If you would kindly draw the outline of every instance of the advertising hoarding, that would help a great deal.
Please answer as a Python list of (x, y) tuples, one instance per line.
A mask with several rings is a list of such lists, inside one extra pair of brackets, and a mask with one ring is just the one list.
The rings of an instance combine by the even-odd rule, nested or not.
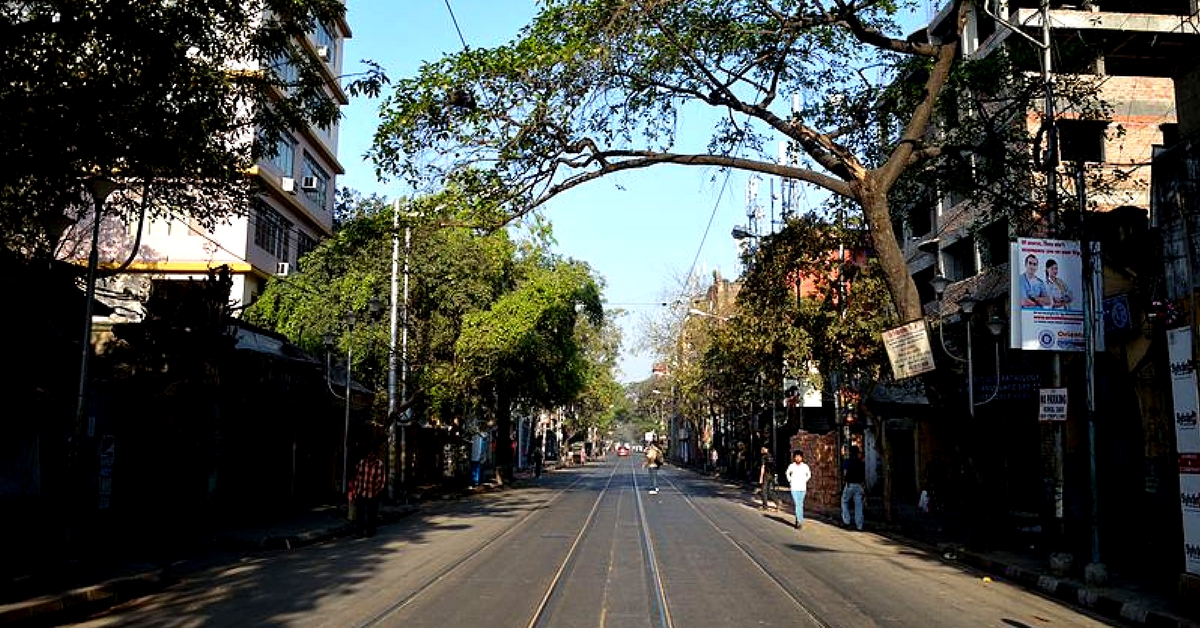
[(1080, 242), (1034, 238), (1020, 238), (1011, 248), (1011, 347), (1026, 350), (1083, 351), (1085, 344), (1084, 321), (1083, 266)]

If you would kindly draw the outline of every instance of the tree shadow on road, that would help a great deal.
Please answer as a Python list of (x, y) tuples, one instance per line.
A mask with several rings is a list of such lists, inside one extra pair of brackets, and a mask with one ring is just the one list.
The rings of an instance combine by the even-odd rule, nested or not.
[(391, 589), (383, 574), (409, 569), (403, 563), (411, 558), (413, 547), (432, 543), (438, 535), (471, 533), (474, 518), (519, 517), (542, 508), (547, 493), (509, 485), (498, 493), (470, 495), (461, 499), (430, 501), (396, 522), (381, 526), (374, 537), (346, 536), (294, 550), (212, 553), (187, 561), (180, 567), (177, 582), (161, 592), (131, 602), (83, 624), (87, 626), (132, 626), (191, 627), (250, 626), (279, 627), (304, 623), (331, 625), (354, 625), (373, 612), (394, 602), (402, 593)]

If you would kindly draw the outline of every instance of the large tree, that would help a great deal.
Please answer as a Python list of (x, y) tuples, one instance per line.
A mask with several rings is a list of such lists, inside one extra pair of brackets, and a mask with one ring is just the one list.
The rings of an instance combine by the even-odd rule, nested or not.
[[(394, 212), (398, 209), (411, 238), (408, 366), (410, 393), (415, 394), (418, 415), (452, 426), (467, 407), (476, 408), (497, 421), (497, 473), (510, 479), (511, 412), (517, 406), (537, 410), (571, 406), (581, 425), (600, 425), (610, 404), (612, 372), (619, 341), (601, 306), (601, 283), (585, 264), (549, 254), (550, 225), (534, 221), (531, 237), (515, 240), (508, 230), (482, 231), (472, 227), (495, 219), (489, 208), (475, 206), (473, 197), (456, 186), (441, 192), (402, 201), (398, 205), (344, 190), (340, 196), (336, 234), (299, 261), (299, 272), (271, 282), (257, 302), (246, 311), (246, 319), (283, 333), (304, 348), (319, 352), (322, 337), (330, 332), (339, 340), (338, 354), (351, 346), (356, 380), (373, 381), (379, 412), (383, 414), (389, 343), (385, 312), (369, 319), (372, 297), (387, 305)], [(342, 320), (346, 311), (358, 314), (358, 324), (350, 330)]]
[(502, 295), (486, 310), (466, 314), (456, 345), (458, 364), (471, 386), (491, 400), (497, 424), (496, 471), (498, 482), (511, 478), (512, 409), (516, 403), (526, 407), (547, 409), (575, 403), (587, 386), (591, 369), (584, 339), (576, 328), (579, 323), (602, 326), (604, 314), (601, 302), (601, 283), (584, 263), (547, 256), (543, 251), (529, 250), (519, 269), (514, 289)]
[[(466, 403), (477, 398), (458, 368), (455, 347), (466, 314), (483, 311), (513, 287), (512, 275), (517, 248), (506, 230), (479, 236), (465, 226), (473, 221), (470, 205), (451, 190), (437, 194), (407, 199), (398, 205), (411, 244), (406, 256), (410, 283), (407, 358), (410, 369), (409, 392), (419, 397), (417, 412), (435, 421), (451, 422)], [(324, 336), (331, 334), (338, 339), (338, 355), (351, 345), (355, 377), (379, 392), (376, 406), (385, 413), (390, 341), (387, 308), (390, 292), (394, 210), (398, 207), (377, 196), (364, 197), (344, 188), (338, 197), (336, 234), (300, 260), (298, 272), (270, 282), (261, 297), (245, 312), (246, 319), (284, 334), (302, 348), (319, 354)], [(352, 330), (345, 327), (344, 314), (354, 312), (359, 320)], [(372, 315), (369, 307), (373, 297), (384, 308)]]
[[(424, 65), (416, 76), (400, 82), (385, 103), (372, 154), (381, 171), (420, 186), (452, 172), (473, 172), (483, 193), (517, 216), (576, 186), (610, 174), (666, 164), (740, 169), (788, 178), (822, 188), (862, 210), (886, 286), (901, 321), (922, 318), (921, 302), (893, 231), (889, 194), (907, 171), (929, 184), (929, 177), (956, 174), (1012, 176), (1026, 183), (991, 188), (1028, 195), (1032, 149), (1027, 114), (1044, 92), (1029, 67), (998, 53), (980, 61), (964, 61), (959, 41), (973, 8), (969, 0), (951, 0), (940, 25), (906, 36), (896, 19), (916, 9), (917, 2), (898, 0), (547, 0), (530, 25), (511, 43), (494, 48), (465, 50)], [(706, 148), (678, 147), (676, 140), (685, 115), (705, 107), (721, 114)], [(774, 139), (787, 142), (790, 156), (779, 164)], [(960, 185), (981, 191), (986, 185), (975, 179)]]
[[(229, 214), (244, 211), (257, 188), (245, 172), (273, 145), (283, 129), (328, 126), (340, 115), (321, 62), (304, 50), (303, 38), (317, 27), (335, 28), (346, 12), (341, 0), (206, 0), (197, 3), (168, 0), (30, 0), (0, 3), (0, 33), (7, 51), (0, 60), (0, 158), (6, 164), (0, 182), (0, 246), (29, 257), (50, 255), (64, 226), (92, 209), (85, 182), (95, 175), (111, 178), (134, 193), (113, 195), (107, 210), (131, 216), (145, 209), (152, 214), (185, 216), (208, 227)], [(378, 87), (381, 77), (373, 75), (350, 89)]]
[[(891, 296), (902, 319), (921, 318), (920, 300), (892, 230), (888, 192), (907, 167), (937, 155), (928, 132), (937, 101), (959, 56), (959, 38), (966, 12), (946, 31), (923, 38), (904, 38), (893, 20), (913, 3), (879, 0), (806, 2), (749, 0), (549, 0), (515, 42), (495, 48), (466, 50), (422, 67), (417, 77), (402, 81), (387, 102), (372, 154), (382, 171), (416, 182), (472, 167), (498, 184), (490, 191), (518, 215), (577, 185), (613, 173), (663, 164), (711, 166), (749, 170), (807, 182), (857, 203), (864, 212)], [(905, 118), (881, 155), (875, 108), (881, 90), (862, 79), (870, 67), (896, 66), (901, 58), (919, 59), (918, 95), (901, 113)], [(674, 152), (676, 130), (683, 108), (695, 103), (723, 112), (706, 151)], [(794, 164), (775, 162), (772, 138), (786, 140), (796, 156)], [(803, 105), (788, 113), (786, 99), (801, 94)], [(968, 4), (954, 0), (954, 11)]]

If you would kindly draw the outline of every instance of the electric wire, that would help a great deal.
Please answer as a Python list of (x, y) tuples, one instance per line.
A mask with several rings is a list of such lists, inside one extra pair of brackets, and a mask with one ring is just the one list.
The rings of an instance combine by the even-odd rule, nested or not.
[(468, 49), (468, 46), (463, 35), (449, 0), (444, 0), (447, 9), (455, 29), (462, 44), (464, 49)]

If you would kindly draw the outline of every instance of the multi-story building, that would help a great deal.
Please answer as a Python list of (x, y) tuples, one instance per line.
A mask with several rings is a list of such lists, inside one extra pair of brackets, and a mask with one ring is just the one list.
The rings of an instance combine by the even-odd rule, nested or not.
[[(327, 127), (292, 129), (284, 133), (277, 145), (248, 172), (260, 182), (263, 191), (248, 209), (233, 216), (210, 231), (184, 217), (176, 216), (147, 222), (142, 229), (137, 258), (116, 281), (133, 293), (144, 295), (154, 280), (205, 279), (210, 269), (226, 266), (232, 273), (231, 306), (235, 313), (255, 300), (271, 276), (285, 276), (296, 270), (299, 259), (332, 233), (337, 176), (345, 172), (337, 157), (339, 125), (335, 122)], [(298, 41), (296, 48), (319, 62), (327, 97), (343, 107), (349, 100), (339, 81), (342, 73), (344, 41), (352, 35), (348, 25), (343, 19), (320, 25)], [(250, 63), (251, 70), (276, 72), (286, 84), (292, 64), (275, 60)], [(131, 232), (114, 250), (127, 249), (137, 223), (123, 226)], [(114, 251), (114, 256), (128, 254)]]
[[(1147, 4), (1122, 1), (1043, 4), (1037, 0), (1003, 0), (992, 14), (980, 7), (969, 16), (960, 54), (972, 59), (1023, 46), (1026, 59), (1044, 59), (1038, 43), (1049, 42), (1049, 69), (1033, 64), (1023, 70), (1063, 78), (1067, 73), (1096, 77), (1100, 97), (1111, 106), (1111, 118), (1096, 125), (1065, 106), (1056, 113), (1062, 155), (1053, 195), (1047, 192), (1045, 173), (1030, 172), (1028, 191), (1042, 208), (1032, 220), (1013, 221), (1005, 212), (967, 202), (962, 196), (931, 188), (923, 201), (908, 205), (895, 228), (934, 331), (939, 367), (952, 373), (948, 407), (936, 413), (922, 401), (877, 399), (885, 420), (888, 457), (894, 496), (927, 488), (937, 491), (947, 507), (970, 506), (971, 494), (988, 494), (987, 520), (999, 532), (1040, 529), (1049, 542), (1082, 555), (1097, 532), (1089, 511), (1094, 498), (1100, 503), (1100, 539), (1139, 538), (1146, 542), (1115, 551), (1116, 544), (1105, 543), (1105, 561), (1163, 549), (1152, 544), (1172, 537), (1172, 529), (1144, 524), (1155, 517), (1122, 516), (1114, 508), (1157, 511), (1165, 503), (1155, 495), (1170, 493), (1169, 459), (1162, 457), (1161, 381), (1155, 379), (1150, 359), (1153, 338), (1139, 330), (1140, 319), (1125, 331), (1110, 333), (1107, 350), (1095, 359), (1097, 437), (1090, 445), (1085, 389), (1085, 360), (1075, 354), (1010, 349), (1002, 332), (988, 331), (1009, 324), (1009, 251), (1014, 238), (1060, 236), (1046, 210), (1057, 196), (1063, 207), (1074, 206), (1079, 193), (1073, 176), (1076, 163), (1087, 162), (1088, 176), (1106, 176), (1113, 183), (1102, 193), (1085, 191), (1092, 237), (1103, 242), (1103, 298), (1124, 298), (1138, 319), (1152, 300), (1153, 276), (1146, 273), (1151, 157), (1156, 146), (1175, 143), (1178, 133), (1173, 77), (1200, 43), (1196, 0)], [(1038, 389), (1061, 386), (1071, 391), (1069, 420), (1059, 426), (1038, 421)], [(913, 37), (934, 36), (954, 28), (955, 17), (945, 10)], [(1030, 136), (1037, 134), (1045, 113), (1040, 101), (1025, 116)], [(958, 305), (967, 294), (975, 304), (975, 326), (962, 325), (969, 314)], [(943, 296), (936, 292), (932, 280), (939, 275), (949, 281)], [(1083, 147), (1086, 157), (1066, 153)], [(895, 467), (895, 460), (916, 461)], [(1100, 472), (1089, 472), (1089, 460)]]

